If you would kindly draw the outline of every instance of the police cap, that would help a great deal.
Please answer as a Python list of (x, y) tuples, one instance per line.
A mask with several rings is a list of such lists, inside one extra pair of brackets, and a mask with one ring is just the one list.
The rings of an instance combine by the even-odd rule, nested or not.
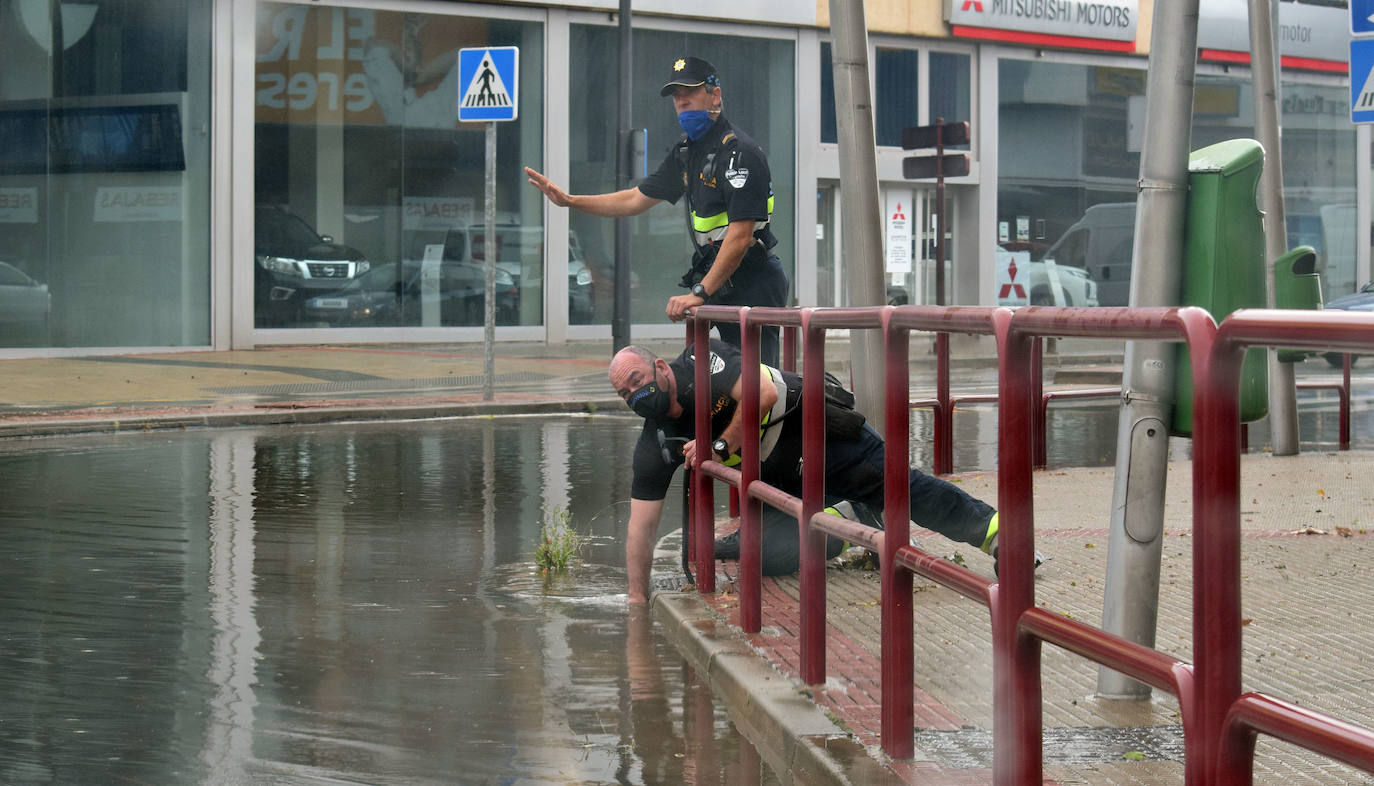
[(671, 94), (676, 86), (695, 87), (707, 85), (716, 87), (719, 83), (715, 67), (706, 60), (690, 56), (675, 59), (672, 63), (669, 80), (662, 88), (660, 94), (665, 97)]

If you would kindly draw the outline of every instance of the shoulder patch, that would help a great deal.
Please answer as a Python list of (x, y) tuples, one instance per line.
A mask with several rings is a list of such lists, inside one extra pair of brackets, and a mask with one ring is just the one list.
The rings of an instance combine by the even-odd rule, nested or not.
[[(719, 355), (712, 351), (709, 357), (709, 373), (713, 375), (722, 372), (725, 368), (725, 362)], [(691, 356), (692, 361), (695, 365), (696, 357), (694, 352)]]
[(738, 165), (738, 153), (732, 153), (725, 175), (726, 180), (733, 187), (737, 189), (742, 187), (748, 182), (749, 174), (749, 168)]

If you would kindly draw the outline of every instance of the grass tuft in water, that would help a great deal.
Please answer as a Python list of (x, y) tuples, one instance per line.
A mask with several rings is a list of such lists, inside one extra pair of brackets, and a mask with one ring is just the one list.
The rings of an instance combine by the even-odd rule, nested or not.
[(535, 550), (535, 562), (542, 572), (547, 573), (565, 570), (577, 557), (585, 541), (585, 536), (579, 534), (572, 528), (570, 512), (558, 506), (548, 515), (541, 529), (540, 538)]

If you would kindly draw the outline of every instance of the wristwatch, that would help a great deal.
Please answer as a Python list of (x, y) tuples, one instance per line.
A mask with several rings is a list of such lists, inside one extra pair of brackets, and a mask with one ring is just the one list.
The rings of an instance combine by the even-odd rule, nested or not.
[(700, 297), (704, 301), (708, 299), (709, 295), (702, 283), (698, 282), (691, 287), (691, 294)]
[(723, 460), (728, 459), (730, 455), (730, 451), (728, 443), (723, 439), (717, 439), (712, 444), (712, 450)]

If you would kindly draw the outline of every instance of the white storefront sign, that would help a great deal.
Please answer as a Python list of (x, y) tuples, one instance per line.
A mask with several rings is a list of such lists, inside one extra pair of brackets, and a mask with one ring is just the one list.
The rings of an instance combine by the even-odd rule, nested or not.
[(0, 188), (0, 223), (24, 223), (28, 224), (37, 223), (38, 219), (38, 188)]
[(886, 273), (909, 273), (912, 269), (912, 191), (908, 189), (888, 189), (886, 199), (885, 221), (886, 229)]
[(1134, 42), (1139, 15), (1137, 0), (946, 0), (946, 19), (952, 25), (1005, 30), (1043, 35)]
[(98, 187), (95, 197), (93, 216), (94, 222), (120, 223), (135, 222), (178, 222), (182, 220), (182, 186), (150, 187)]
[(1031, 267), (1030, 253), (1025, 251), (1011, 252), (998, 248), (995, 253), (996, 284), (997, 290), (996, 304), (1000, 306), (1012, 306), (1025, 305), (1029, 303), (1028, 284)]
[[(1276, 23), (1280, 56), (1339, 61), (1345, 59), (1349, 35), (1349, 13), (1345, 7), (1297, 2), (1283, 2), (1279, 5), (1279, 17)], [(1248, 0), (1208, 0), (1199, 7), (1198, 48), (1236, 52), (1250, 53)]]

